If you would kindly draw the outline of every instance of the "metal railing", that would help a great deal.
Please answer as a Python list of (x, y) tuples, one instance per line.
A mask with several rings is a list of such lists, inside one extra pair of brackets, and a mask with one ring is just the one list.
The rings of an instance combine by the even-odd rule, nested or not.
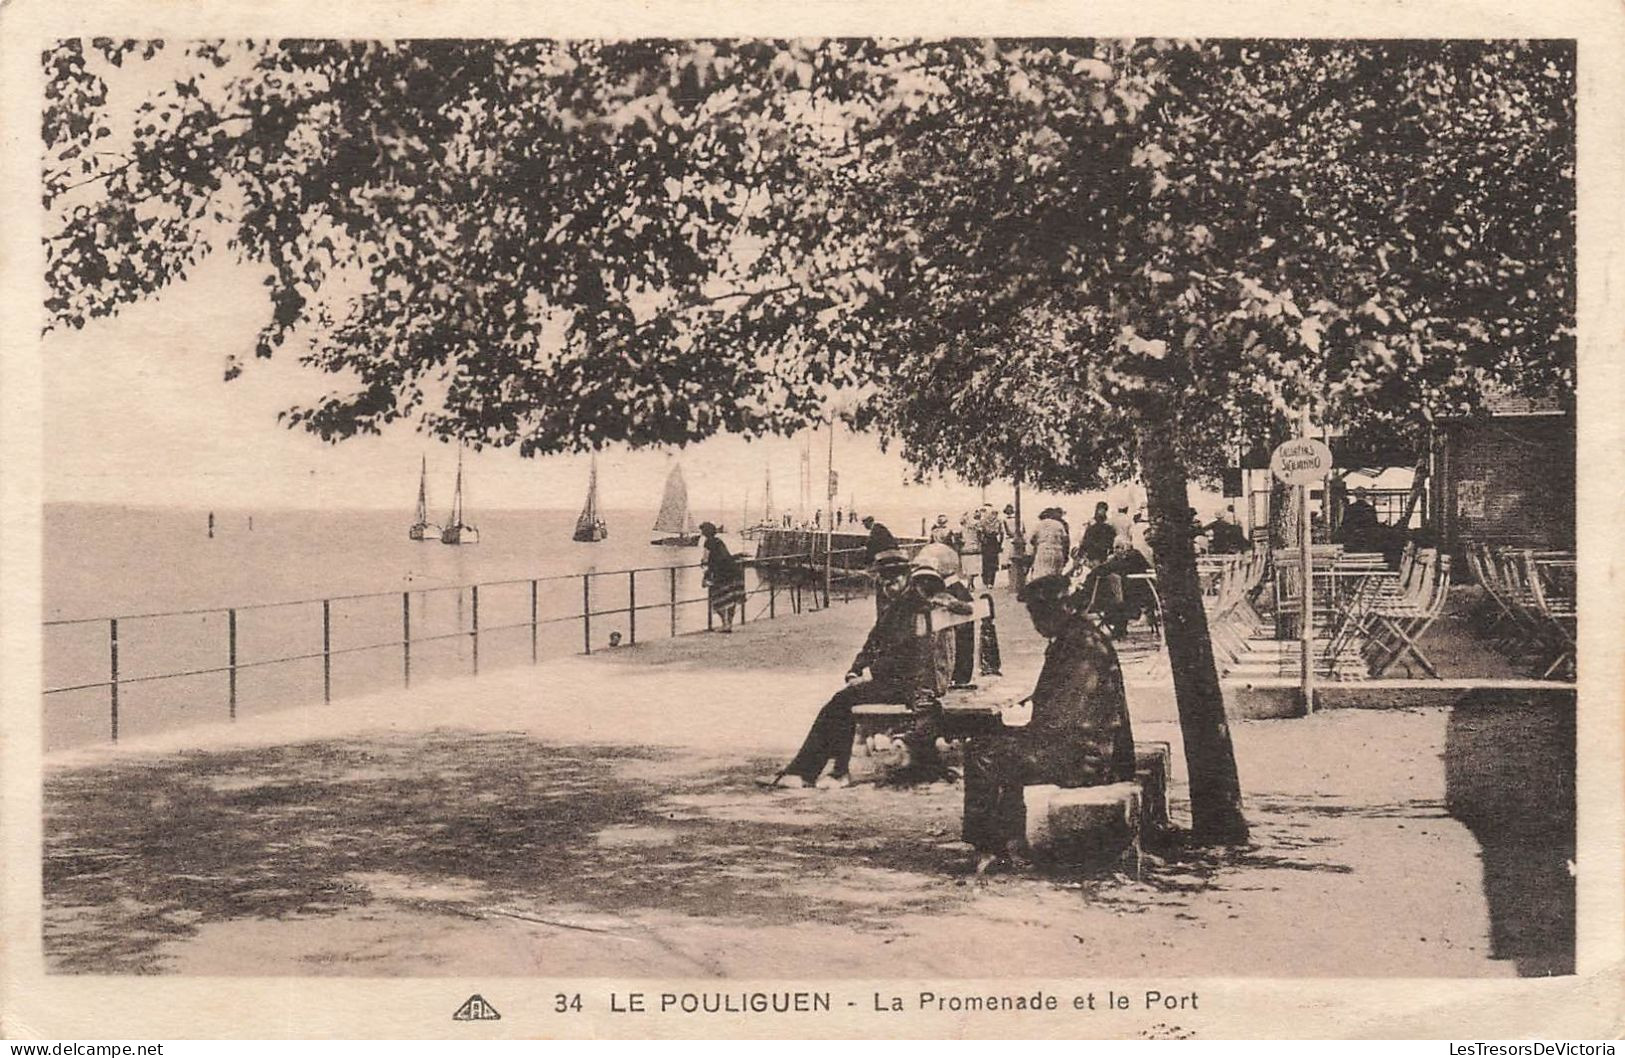
[[(705, 605), (705, 632), (714, 629), (716, 618), (707, 594), (684, 597), (680, 584), (683, 572), (703, 569), (701, 562), (424, 587), (400, 591), (356, 593), (225, 607), (198, 608), (42, 621), (45, 630), (105, 626), (105, 678), (73, 680), (44, 688), (45, 696), (106, 689), (109, 738), (119, 740), (121, 687), (224, 674), (226, 719), (238, 718), (240, 676), (248, 671), (321, 659), (322, 702), (332, 702), (335, 658), (399, 649), (401, 686), (412, 686), (414, 649), (437, 643), (467, 643), (471, 674), (480, 673), (481, 641), (502, 633), (528, 631), (530, 662), (541, 661), (543, 630), (580, 621), (580, 655), (595, 653), (594, 620), (624, 618), (627, 645), (639, 642), (639, 615), (665, 610), (666, 639), (699, 632), (700, 627), (685, 629), (681, 616), (687, 607)], [(746, 589), (737, 621), (776, 619), (787, 602), (791, 614), (829, 608), (836, 597), (844, 602), (870, 595), (862, 572), (839, 568), (826, 580), (824, 551), (812, 553), (743, 560), (746, 572), (755, 574), (756, 587)], [(197, 665), (152, 673), (128, 674), (129, 632), (132, 624), (195, 617), (205, 621), (224, 616), (225, 663)], [(321, 648), (246, 659), (240, 653), (239, 616), (321, 606)], [(334, 604), (366, 603), (399, 598), (399, 637), (335, 646)], [(422, 614), (429, 596), (456, 592), (457, 625), (451, 631), (413, 634), (413, 617)], [(481, 590), (490, 598), (495, 590), (518, 589), (528, 612), (496, 623), (482, 623)], [(543, 616), (540, 604), (544, 588), (574, 581), (581, 583), (579, 610)], [(625, 606), (603, 606), (601, 585), (625, 577)], [(639, 577), (662, 573), (660, 597), (639, 602)], [(749, 613), (751, 601), (766, 595), (753, 619)], [(834, 550), (834, 556), (859, 552), (861, 548)], [(645, 622), (643, 639), (651, 638)], [(551, 658), (567, 652), (546, 652)]]

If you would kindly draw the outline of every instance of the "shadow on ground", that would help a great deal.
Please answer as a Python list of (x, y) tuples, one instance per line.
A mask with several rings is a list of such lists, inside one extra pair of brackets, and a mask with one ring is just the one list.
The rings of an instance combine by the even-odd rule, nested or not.
[(1446, 732), (1445, 765), (1449, 812), (1467, 826), (1482, 847), (1485, 892), (1491, 917), (1490, 947), (1494, 958), (1513, 960), (1522, 976), (1574, 973), (1575, 881), (1569, 867), (1575, 856), (1575, 711), (1571, 702), (1567, 708), (1544, 708), (1511, 694), (1483, 691), (1470, 696), (1450, 711)]
[[(166, 950), (215, 923), (411, 913), (481, 919), (502, 915), (610, 935), (634, 924), (710, 921), (747, 929), (829, 923), (844, 937), (874, 936), (878, 953), (906, 919), (933, 937), (1013, 913), (1022, 928), (1114, 938), (1114, 945), (1203, 944), (1228, 972), (1382, 973), (1383, 960), (1361, 963), (1374, 938), (1350, 935), (1344, 957), (1299, 963), (1303, 925), (1382, 885), (1410, 885), (1402, 857), (1448, 848), (1409, 836), (1469, 831), (1481, 848), (1492, 958), (1511, 960), (1523, 974), (1573, 972), (1574, 889), (1565, 865), (1574, 854), (1573, 714), (1488, 698), (1456, 708), (1444, 733), (1445, 782), (1413, 800), (1372, 801), (1356, 789), (1308, 791), (1298, 777), (1248, 798), (1254, 845), (1243, 850), (1174, 850), (1151, 861), (1145, 876), (1006, 876), (970, 884), (959, 834), (961, 791), (956, 787), (762, 792), (749, 779), (770, 765), (723, 752), (551, 744), (516, 733), (441, 730), (151, 757), (51, 773), (45, 788), (44, 945), (51, 970), (72, 973), (160, 973), (172, 970)], [(1469, 861), (1444, 890), (1416, 897), (1466, 927), (1452, 935), (1472, 945), (1469, 893), (1478, 881)], [(1392, 935), (1387, 957), (1413, 975), (1435, 964), (1419, 939)], [(1383, 932), (1385, 911), (1362, 905), (1372, 931)], [(1120, 932), (1121, 916), (1134, 916), (1148, 928)]]
[[(217, 753), (194, 753), (54, 776), (47, 782), (45, 832), (46, 952), (53, 969), (69, 972), (162, 972), (155, 948), (204, 924), (237, 918), (323, 915), (363, 907), (379, 898), (452, 913), (471, 906), (523, 908), (568, 906), (606, 915), (649, 907), (671, 914), (782, 922), (820, 920), (858, 926), (916, 904), (932, 904), (952, 888), (956, 803), (907, 792), (887, 792), (889, 811), (866, 813), (861, 827), (834, 825), (818, 808), (818, 791), (775, 798), (750, 784), (751, 766), (672, 769), (660, 752), (633, 747), (555, 747), (514, 735), (435, 732), (419, 736), (330, 741)], [(909, 884), (874, 899), (875, 870), (906, 875)]]

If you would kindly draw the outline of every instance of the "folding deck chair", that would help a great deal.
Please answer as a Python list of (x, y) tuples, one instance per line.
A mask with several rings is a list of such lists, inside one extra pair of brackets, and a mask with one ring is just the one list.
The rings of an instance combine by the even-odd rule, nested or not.
[(1447, 555), (1437, 555), (1417, 580), (1417, 589), (1413, 595), (1401, 601), (1379, 603), (1372, 607), (1367, 625), (1369, 632), (1362, 653), (1374, 678), (1381, 678), (1396, 664), (1408, 657), (1416, 662), (1430, 677), (1439, 678), (1439, 673), (1421, 648), (1420, 641), (1442, 611), (1448, 598), (1451, 558)]

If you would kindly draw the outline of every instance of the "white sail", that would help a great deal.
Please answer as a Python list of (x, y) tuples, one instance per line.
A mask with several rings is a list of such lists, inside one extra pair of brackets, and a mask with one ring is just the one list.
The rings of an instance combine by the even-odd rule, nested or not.
[(660, 509), (653, 527), (654, 531), (680, 534), (691, 533), (693, 530), (689, 514), (686, 484), (679, 465), (674, 465), (667, 479)]

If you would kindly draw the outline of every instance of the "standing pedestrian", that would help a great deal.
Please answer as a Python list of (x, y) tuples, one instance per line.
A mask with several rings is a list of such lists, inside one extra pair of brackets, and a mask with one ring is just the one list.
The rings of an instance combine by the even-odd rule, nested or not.
[(1069, 536), (1063, 518), (1065, 512), (1058, 508), (1051, 507), (1043, 510), (1029, 540), (1032, 556), (1031, 567), (1028, 574), (1030, 580), (1063, 573), (1068, 566), (1071, 547)]
[(732, 554), (720, 536), (716, 525), (707, 521), (699, 526), (705, 554), (702, 564), (705, 569), (702, 579), (708, 590), (709, 607), (724, 621), (720, 632), (731, 633), (736, 609), (742, 609), (746, 600), (744, 571), (737, 557)]

